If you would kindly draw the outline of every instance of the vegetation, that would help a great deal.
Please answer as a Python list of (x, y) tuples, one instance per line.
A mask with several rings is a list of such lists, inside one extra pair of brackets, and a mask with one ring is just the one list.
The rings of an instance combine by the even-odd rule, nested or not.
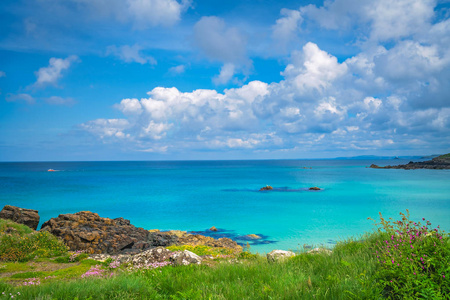
[(331, 254), (323, 253), (313, 254), (301, 253), (283, 262), (269, 263), (265, 257), (247, 252), (237, 255), (205, 246), (191, 246), (171, 247), (170, 250), (187, 250), (210, 257), (210, 263), (200, 265), (174, 266), (167, 262), (141, 266), (134, 266), (111, 260), (102, 263), (85, 258), (87, 254), (78, 252), (64, 253), (55, 258), (43, 257), (26, 262), (0, 262), (0, 299), (22, 298), (27, 299), (280, 299), (386, 299), (450, 299), (450, 238), (437, 227), (433, 229), (429, 221), (423, 220), (425, 224), (411, 222), (407, 214), (401, 214), (401, 221), (386, 220), (381, 216), (377, 231), (363, 236), (362, 240), (349, 239), (338, 243)]

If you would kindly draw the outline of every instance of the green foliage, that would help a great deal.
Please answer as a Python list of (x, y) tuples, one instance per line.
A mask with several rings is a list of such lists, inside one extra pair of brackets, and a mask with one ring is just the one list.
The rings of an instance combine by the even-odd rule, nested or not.
[(24, 278), (22, 279), (37, 277), (42, 277), (46, 275), (48, 273), (44, 272), (21, 272), (23, 273), (18, 273), (11, 275), (11, 278)]
[(385, 220), (380, 213), (381, 222), (377, 224), (380, 230), (388, 234), (387, 238), (377, 242), (374, 255), (377, 257), (380, 267), (375, 276), (378, 285), (383, 288), (383, 295), (389, 298), (406, 298), (429, 297), (436, 299), (450, 298), (450, 249), (449, 237), (438, 228), (432, 229), (430, 221), (423, 219), (427, 224), (418, 223), (409, 220), (409, 211), (406, 215), (401, 212), (402, 221)]
[(179, 246), (171, 246), (167, 247), (168, 250), (173, 251), (182, 251), (187, 250), (192, 252), (200, 256), (209, 255), (216, 257), (226, 256), (234, 254), (234, 250), (228, 248), (214, 247), (207, 246), (201, 245), (194, 246), (188, 245), (183, 245)]
[(239, 253), (239, 256), (238, 257), (242, 259), (255, 259), (259, 256), (255, 254), (253, 254), (247, 251), (242, 251), (244, 252)]
[(7, 233), (10, 230), (13, 234), (22, 236), (26, 234), (32, 233), (33, 231), (32, 229), (25, 225), (16, 223), (10, 220), (2, 219), (0, 217), (0, 235)]
[(26, 232), (0, 233), (0, 261), (28, 261), (31, 259), (38, 257), (53, 257), (62, 255), (67, 253), (67, 248), (64, 243), (46, 231), (40, 231), (36, 232), (32, 232), (27, 234), (21, 234)]

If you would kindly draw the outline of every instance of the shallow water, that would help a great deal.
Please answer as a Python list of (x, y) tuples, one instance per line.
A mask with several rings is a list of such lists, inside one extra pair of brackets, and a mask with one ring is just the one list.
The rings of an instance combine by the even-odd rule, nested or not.
[[(198, 231), (208, 235), (233, 237), (242, 244), (249, 242), (251, 252), (266, 252), (276, 248), (297, 250), (304, 245), (333, 245), (338, 241), (374, 229), (373, 224), (367, 217), (378, 218), (378, 212), (382, 212), (383, 216), (396, 218), (408, 208), (413, 219), (418, 220), (424, 217), (448, 232), (450, 228), (450, 170), (417, 170), (371, 169), (366, 167), (373, 163), (381, 165), (407, 163), (399, 159), (386, 161), (378, 160), (293, 160), (247, 161), (127, 162), (74, 162), (0, 163), (0, 207), (7, 204), (40, 210), (41, 223), (60, 214), (88, 210), (110, 218), (123, 217), (131, 220), (132, 224), (149, 229)], [(256, 241), (245, 238), (247, 234), (259, 234), (263, 239)], [(275, 190), (260, 192), (260, 187), (272, 185)], [(322, 191), (308, 191), (311, 186), (321, 187)], [(212, 226), (218, 227), (218, 232), (207, 231)], [(59, 171), (46, 172), (51, 168)]]

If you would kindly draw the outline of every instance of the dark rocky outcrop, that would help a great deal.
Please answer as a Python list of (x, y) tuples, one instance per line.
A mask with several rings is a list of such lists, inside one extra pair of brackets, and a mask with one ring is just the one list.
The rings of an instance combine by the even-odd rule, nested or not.
[(34, 230), (36, 230), (38, 226), (40, 218), (37, 210), (28, 209), (16, 207), (15, 206), (5, 205), (0, 212), (0, 218), (4, 219), (8, 219), (20, 224), (24, 224)]
[(416, 162), (410, 161), (408, 164), (391, 166), (392, 165), (384, 166), (380, 166), (373, 164), (369, 167), (371, 168), (380, 169), (403, 169), (407, 170), (420, 169), (450, 169), (450, 154), (445, 154), (447, 155), (442, 155), (427, 161), (420, 162)]
[(51, 219), (43, 224), (41, 230), (45, 230), (58, 237), (62, 238), (68, 247), (72, 250), (85, 250), (89, 253), (107, 253), (111, 254), (124, 253), (136, 253), (160, 245), (153, 245), (149, 238), (149, 232), (142, 228), (138, 228), (130, 224), (128, 220), (121, 218), (113, 219), (105, 218), (101, 218), (98, 214), (87, 211), (71, 214), (63, 214)]
[(269, 185), (266, 186), (261, 188), (260, 187), (260, 191), (266, 191), (273, 190), (273, 187)]
[(310, 187), (309, 190), (317, 191), (322, 190), (318, 187)]

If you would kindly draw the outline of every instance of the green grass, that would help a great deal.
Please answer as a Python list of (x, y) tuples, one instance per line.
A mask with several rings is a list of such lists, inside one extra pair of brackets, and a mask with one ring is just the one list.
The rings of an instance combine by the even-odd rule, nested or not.
[[(6, 272), (15, 273), (0, 280), (0, 299), (7, 299), (1, 293), (16, 295), (20, 293), (21, 299), (417, 299), (450, 299), (450, 238), (446, 233), (417, 224), (409, 223), (408, 219), (404, 215), (401, 224), (380, 219), (379, 230), (356, 239), (351, 239), (339, 242), (334, 248), (331, 254), (322, 253), (314, 254), (301, 253), (283, 262), (269, 263), (264, 256), (249, 254), (235, 255), (231, 260), (223, 258), (221, 250), (216, 253), (209, 247), (178, 247), (171, 250), (191, 250), (201, 255), (218, 254), (213, 264), (181, 266), (169, 266), (153, 269), (134, 269), (130, 271), (130, 266), (122, 265), (117, 268), (88, 259), (77, 262), (59, 264), (64, 268), (57, 270), (25, 269), (32, 264), (18, 263), (14, 270), (15, 263), (0, 263), (0, 267), (4, 264)], [(407, 243), (402, 253), (427, 256), (426, 268), (417, 269), (418, 261), (411, 262), (398, 251), (392, 251), (391, 245), (398, 244), (397, 240), (410, 233), (419, 234), (413, 243), (414, 249)], [(90, 268), (94, 267), (105, 270), (101, 278), (93, 277), (81, 278)], [(22, 282), (31, 277), (39, 278), (41, 284), (34, 286), (20, 286)], [(380, 262), (380, 257), (398, 260), (403, 266)], [(411, 276), (410, 269), (420, 273), (420, 277), (416, 278)]]

